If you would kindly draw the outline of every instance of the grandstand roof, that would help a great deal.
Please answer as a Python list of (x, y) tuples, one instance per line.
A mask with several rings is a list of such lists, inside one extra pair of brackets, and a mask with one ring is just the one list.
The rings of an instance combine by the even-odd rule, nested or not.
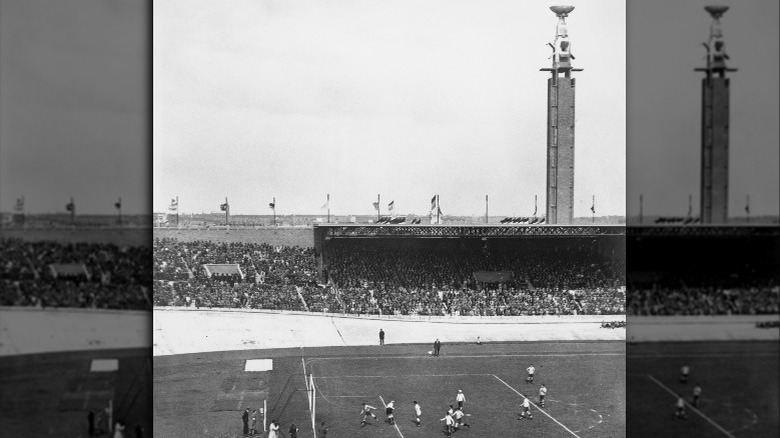
[(322, 233), (325, 238), (360, 237), (422, 237), (445, 238), (480, 237), (498, 238), (503, 237), (596, 236), (600, 235), (625, 235), (626, 226), (620, 225), (595, 225), (591, 226), (575, 225), (529, 225), (525, 224), (479, 225), (375, 225), (314, 224), (315, 235)]
[(632, 225), (627, 228), (627, 234), (631, 237), (742, 237), (765, 236), (780, 236), (780, 229), (777, 225), (769, 224), (754, 225), (746, 224), (722, 225), (709, 225), (695, 224), (687, 225), (673, 224), (665, 225), (653, 224), (651, 225)]

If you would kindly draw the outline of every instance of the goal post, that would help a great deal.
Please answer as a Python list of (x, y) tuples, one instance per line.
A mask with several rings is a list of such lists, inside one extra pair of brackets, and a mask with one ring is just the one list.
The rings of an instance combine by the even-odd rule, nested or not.
[(309, 374), (307, 381), (308, 383), (308, 395), (309, 405), (311, 416), (311, 423), (314, 436), (316, 438), (316, 392), (317, 392), (313, 374)]

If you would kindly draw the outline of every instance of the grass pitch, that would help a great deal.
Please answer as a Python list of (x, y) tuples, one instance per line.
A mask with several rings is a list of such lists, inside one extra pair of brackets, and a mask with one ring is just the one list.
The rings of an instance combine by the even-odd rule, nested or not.
[[(524, 434), (541, 437), (625, 437), (625, 343), (584, 342), (580, 343), (525, 343), (473, 345), (444, 345), (440, 358), (428, 355), (430, 345), (402, 345), (249, 351), (158, 357), (154, 361), (155, 436), (242, 436), (241, 413), (245, 407), (259, 408), (258, 400), (244, 403), (240, 397), (233, 410), (215, 409), (215, 401), (225, 398), (225, 393), (236, 386), (224, 383), (243, 379), (245, 359), (274, 358), (274, 370), (267, 375), (255, 374), (259, 388), (267, 381), (269, 419), (278, 419), (285, 433), (292, 421), (300, 428), (299, 437), (313, 437), (304, 372), (313, 374), (316, 388), (316, 422), (326, 422), (331, 437), (425, 437), (446, 436), (441, 419), (450, 404), (457, 406), (455, 396), (460, 388), (466, 396), (466, 421), (471, 427), (456, 431), (455, 436), (500, 437)], [(379, 408), (377, 421), (361, 428), (360, 406), (363, 402)], [(531, 399), (533, 419), (518, 419), (523, 395)], [(395, 426), (386, 422), (383, 404), (395, 401)], [(542, 382), (548, 387), (546, 407), (542, 411), (538, 406), (538, 390)], [(413, 400), (419, 401), (423, 411), (421, 427), (415, 426)], [(532, 363), (537, 369), (534, 384), (525, 383), (526, 369)]]
[[(152, 436), (151, 363), (151, 349), (126, 349), (9, 356), (3, 357), (0, 369), (0, 386), (2, 390), (0, 401), (0, 437), (88, 437), (87, 413), (91, 410), (106, 408), (108, 399), (113, 399), (114, 420), (124, 420), (127, 426), (126, 436), (134, 434), (136, 425), (141, 425), (145, 437)], [(118, 358), (119, 366), (118, 371), (95, 373), (90, 372), (91, 360), (104, 358)]]
[[(775, 342), (692, 342), (688, 343), (648, 343), (628, 346), (627, 355), (628, 436), (654, 438), (662, 436), (678, 437), (775, 437), (780, 429), (778, 397), (780, 382), (778, 372), (780, 365), (780, 346)], [(680, 394), (689, 404), (692, 400), (692, 389), (697, 382), (702, 386), (702, 393), (697, 411), (687, 406), (687, 420), (679, 420), (674, 417), (676, 397), (672, 394)], [(680, 382), (680, 368), (684, 365), (691, 367), (687, 384)]]

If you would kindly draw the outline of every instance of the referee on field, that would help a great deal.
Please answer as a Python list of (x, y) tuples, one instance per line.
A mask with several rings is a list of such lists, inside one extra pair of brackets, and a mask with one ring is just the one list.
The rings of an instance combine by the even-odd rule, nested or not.
[(380, 345), (384, 345), (385, 343), (384, 341), (385, 337), (385, 333), (382, 328), (381, 330), (380, 328), (379, 335), (379, 343)]

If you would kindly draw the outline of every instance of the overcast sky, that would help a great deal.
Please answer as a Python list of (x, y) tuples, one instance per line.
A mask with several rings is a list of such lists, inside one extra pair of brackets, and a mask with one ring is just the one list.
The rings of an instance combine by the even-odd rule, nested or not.
[[(628, 215), (639, 215), (639, 194), (644, 194), (644, 214), (686, 216), (688, 209), (688, 194), (693, 195), (694, 215), (699, 211), (701, 139), (701, 81), (704, 73), (692, 70), (705, 65), (703, 42), (708, 40), (711, 17), (702, 7), (712, 1), (692, 0), (682, 2), (675, 0), (630, 0), (628, 7), (628, 184)], [(780, 210), (780, 140), (778, 133), (778, 105), (779, 37), (778, 32), (780, 16), (777, 0), (725, 1), (731, 8), (721, 20), (730, 66), (740, 70), (727, 75), (731, 78), (730, 124), (730, 169), (729, 216), (745, 215), (746, 195), (751, 197), (750, 215), (778, 214)]]
[[(154, 211), (165, 211), (170, 199), (179, 195), (181, 212), (217, 211), (228, 195), (232, 214), (270, 214), (267, 204), (276, 196), (279, 214), (319, 214), (329, 192), (332, 214), (374, 214), (372, 204), (381, 193), (383, 212), (393, 199), (398, 213), (427, 214), (433, 194), (439, 194), (444, 214), (483, 215), (485, 194), (489, 194), (491, 215), (527, 215), (533, 213), (534, 194), (539, 195), (539, 210), (544, 212), (546, 167), (546, 73), (538, 70), (549, 65), (557, 18), (548, 8), (557, 2), (491, 1), (365, 1), (361, 0), (237, 1), (229, 3), (191, 0), (154, 2)], [(593, 194), (598, 215), (624, 215), (625, 209), (625, 9), (623, 1), (572, 1), (576, 8), (567, 21), (576, 66), (586, 70), (577, 74), (575, 216), (588, 216)]]
[(121, 195), (124, 213), (150, 213), (150, 177), (148, 49), (149, 35), (147, 2), (140, 0), (79, 0), (57, 1), (31, 0), (0, 0), (0, 211), (12, 211), (17, 198), (25, 196), (27, 212), (63, 212), (71, 196), (75, 197), (77, 213), (115, 214), (114, 204)]

